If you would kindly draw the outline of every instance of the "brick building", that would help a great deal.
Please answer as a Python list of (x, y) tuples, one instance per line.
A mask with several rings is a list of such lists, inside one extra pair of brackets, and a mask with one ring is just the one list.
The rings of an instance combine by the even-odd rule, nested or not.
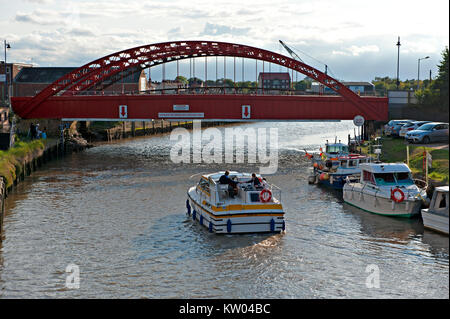
[[(5, 65), (4, 61), (0, 61), (0, 100), (2, 105), (5, 104), (6, 92), (5, 79), (7, 79), (8, 86), (9, 88), (9, 92), (12, 93), (12, 92), (13, 81), (23, 68), (31, 68), (33, 64), (17, 63), (6, 63), (6, 72), (7, 76), (5, 78)], [(10, 96), (14, 96), (13, 94)]]
[(258, 78), (258, 88), (281, 90), (287, 90), (291, 88), (291, 80), (290, 76), (288, 72), (260, 72)]

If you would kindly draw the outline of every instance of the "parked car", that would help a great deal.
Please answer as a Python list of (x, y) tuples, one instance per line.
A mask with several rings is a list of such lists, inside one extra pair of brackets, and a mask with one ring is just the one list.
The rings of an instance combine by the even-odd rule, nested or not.
[(401, 137), (405, 137), (406, 133), (410, 131), (414, 130), (423, 125), (424, 124), (432, 122), (430, 121), (414, 121), (416, 122), (411, 122), (406, 124), (402, 126), (399, 132), (399, 136)]
[(392, 136), (398, 136), (400, 130), (403, 125), (409, 123), (413, 122), (413, 120), (408, 120), (404, 119), (406, 120), (393, 120), (389, 121), (385, 127), (385, 135)]
[(391, 120), (386, 124), (384, 126), (384, 134), (387, 135), (391, 135), (392, 129), (393, 126), (400, 121), (404, 121), (402, 120)]
[(427, 144), (431, 142), (445, 141), (448, 142), (449, 134), (449, 127), (448, 123), (436, 122), (432, 122), (424, 124), (416, 129), (408, 132), (405, 137), (408, 142), (413, 143), (422, 143)]

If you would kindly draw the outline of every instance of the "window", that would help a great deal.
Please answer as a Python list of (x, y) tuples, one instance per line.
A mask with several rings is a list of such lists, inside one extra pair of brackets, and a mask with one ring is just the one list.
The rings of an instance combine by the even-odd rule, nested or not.
[(347, 161), (346, 160), (342, 160), (340, 164), (340, 165), (342, 168), (346, 168), (347, 166)]
[(350, 160), (349, 163), (349, 167), (356, 167), (357, 165), (357, 160)]
[(201, 189), (209, 193), (210, 191), (209, 186), (209, 182), (202, 178), (199, 182), (198, 185)]
[(431, 131), (435, 125), (436, 124), (425, 124), (421, 126), (416, 129), (419, 130)]
[(440, 201), (439, 202), (439, 208), (443, 208), (447, 207), (446, 200), (446, 198), (445, 194), (442, 194), (441, 197), (442, 197)]
[(250, 193), (250, 198), (251, 202), (258, 202), (260, 201), (259, 194), (257, 193)]
[(375, 184), (374, 178), (372, 173), (367, 171), (363, 170), (363, 181), (368, 182), (374, 184)]
[(398, 172), (400, 173), (395, 173), (395, 177), (398, 183), (406, 183), (410, 184), (414, 183), (411, 177), (410, 173), (406, 172)]
[(395, 182), (394, 174), (392, 173), (375, 173), (374, 175), (376, 183), (379, 184), (383, 185), (384, 184), (395, 184), (396, 180)]

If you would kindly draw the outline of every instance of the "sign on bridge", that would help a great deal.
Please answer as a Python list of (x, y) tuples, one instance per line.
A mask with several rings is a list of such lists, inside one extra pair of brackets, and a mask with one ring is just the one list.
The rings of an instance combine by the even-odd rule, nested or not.
[(242, 119), (250, 119), (251, 115), (250, 109), (250, 105), (242, 105)]
[(119, 105), (119, 118), (127, 118), (128, 116), (127, 109), (127, 105)]

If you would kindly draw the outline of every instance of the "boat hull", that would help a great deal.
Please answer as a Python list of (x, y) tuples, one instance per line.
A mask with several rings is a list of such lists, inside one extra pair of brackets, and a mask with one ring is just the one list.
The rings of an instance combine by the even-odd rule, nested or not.
[(345, 182), (345, 178), (350, 175), (333, 175), (333, 178), (325, 179), (327, 180), (322, 180), (318, 179), (318, 183), (323, 186), (332, 188), (338, 190), (342, 190), (344, 186)]
[(188, 192), (187, 215), (194, 221), (198, 222), (203, 226), (208, 229), (209, 232), (221, 234), (265, 233), (279, 233), (285, 231), (284, 211), (280, 210), (267, 209), (249, 210), (244, 212), (239, 210), (229, 210), (218, 213), (214, 211), (206, 205), (201, 205), (198, 200), (194, 195)]
[(424, 227), (433, 230), (449, 235), (449, 217), (447, 216), (443, 216), (436, 214), (430, 213), (428, 209), (422, 209), (421, 211)]
[(411, 218), (419, 214), (422, 203), (421, 200), (405, 200), (399, 203), (393, 201), (393, 200), (358, 191), (357, 192), (351, 189), (344, 187), (343, 192), (343, 198), (346, 203), (367, 212), (375, 214), (387, 216)]

